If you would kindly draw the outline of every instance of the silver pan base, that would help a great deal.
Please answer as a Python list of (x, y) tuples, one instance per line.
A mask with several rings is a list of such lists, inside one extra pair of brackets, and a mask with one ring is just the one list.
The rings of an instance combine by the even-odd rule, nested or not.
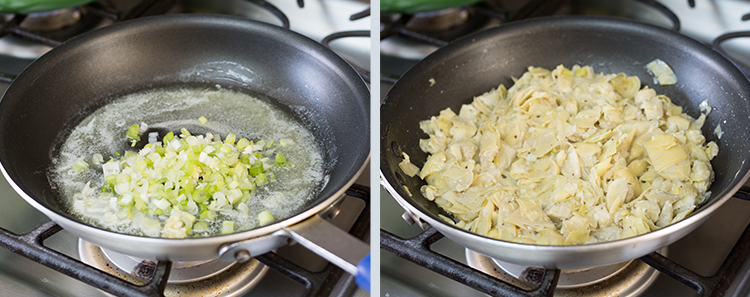
[[(563, 270), (553, 296), (637, 296), (647, 288), (657, 277), (658, 271), (639, 260), (635, 259), (627, 262), (585, 269)], [(492, 276), (524, 289), (534, 289), (532, 285), (519, 279), (529, 267), (527, 267), (500, 261), (466, 249), (465, 253), (467, 262), (472, 267)], [(661, 255), (666, 255), (666, 247), (658, 251)]]
[[(217, 260), (213, 261), (191, 262), (175, 262), (170, 273), (170, 279), (164, 292), (164, 296), (239, 296), (248, 291), (258, 283), (268, 271), (268, 267), (253, 259), (244, 263), (230, 263), (222, 262)], [(79, 238), (78, 247), (80, 259), (85, 263), (122, 279), (138, 285), (146, 283), (131, 273), (118, 267), (132, 267), (136, 260), (129, 256), (106, 251), (99, 247)], [(119, 264), (113, 263), (112, 259)]]

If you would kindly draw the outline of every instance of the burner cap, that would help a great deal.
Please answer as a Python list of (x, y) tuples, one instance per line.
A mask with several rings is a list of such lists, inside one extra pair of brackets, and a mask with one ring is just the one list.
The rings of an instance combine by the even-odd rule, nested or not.
[[(197, 281), (209, 278), (219, 274), (233, 266), (236, 262), (226, 262), (216, 259), (204, 261), (179, 261), (173, 262), (169, 277), (169, 283), (184, 283)], [(151, 260), (136, 257), (112, 251), (105, 248), (100, 248), (108, 260), (118, 268), (142, 279), (150, 279), (155, 267), (156, 262)]]
[[(262, 280), (269, 268), (254, 259), (243, 263), (227, 263), (216, 259), (207, 261), (191, 262), (173, 262), (170, 278), (164, 292), (164, 296), (240, 296), (252, 288)], [(148, 274), (149, 266), (146, 262), (141, 262), (139, 258), (104, 250), (97, 246), (83, 240), (79, 239), (78, 246), (79, 258), (85, 263), (112, 275), (137, 285), (145, 284), (144, 280), (131, 274), (132, 269)], [(198, 276), (199, 273), (190, 271), (197, 267), (201, 271), (209, 271), (210, 276)], [(118, 262), (123, 261), (130, 264), (115, 264), (110, 258), (115, 258)], [(195, 279), (191, 282), (187, 279)]]
[(464, 7), (459, 8), (453, 8), (432, 12), (417, 13), (405, 23), (405, 27), (412, 30), (423, 32), (441, 32), (449, 30), (465, 24), (468, 20), (470, 16), (470, 10)]
[[(633, 260), (625, 262), (589, 268), (568, 270), (563, 270), (557, 284), (558, 289), (578, 288), (595, 284), (606, 280), (621, 272), (631, 264)], [(533, 276), (539, 272), (543, 275), (544, 269), (525, 266), (501, 261), (493, 258), (492, 260), (495, 265), (510, 275), (518, 279), (530, 282), (534, 280)]]
[[(627, 262), (592, 268), (569, 270), (562, 270), (558, 283), (553, 296), (636, 296), (641, 293), (653, 283), (658, 275), (658, 271), (638, 259)], [(533, 283), (533, 276), (539, 272), (545, 272), (538, 269), (500, 261), (466, 249), (465, 254), (468, 265), (489, 275), (523, 289), (532, 289), (538, 286), (522, 279), (530, 277)], [(663, 255), (667, 256), (667, 248), (656, 251)]]
[(48, 12), (31, 13), (27, 15), (19, 25), (21, 29), (36, 31), (50, 31), (59, 30), (73, 25), (80, 21), (82, 16), (82, 10), (79, 8), (65, 8)]

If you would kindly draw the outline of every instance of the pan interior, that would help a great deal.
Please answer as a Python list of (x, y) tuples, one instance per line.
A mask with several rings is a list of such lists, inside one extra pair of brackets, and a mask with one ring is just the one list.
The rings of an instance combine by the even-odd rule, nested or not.
[[(720, 154), (711, 162), (716, 174), (708, 202), (698, 209), (693, 215), (728, 196), (741, 185), (747, 174), (748, 131), (740, 123), (747, 123), (750, 118), (750, 88), (746, 79), (733, 65), (711, 49), (689, 38), (664, 29), (629, 21), (605, 18), (585, 17), (551, 18), (519, 22), (481, 32), (457, 41), (433, 53), (410, 70), (397, 82), (387, 95), (381, 108), (381, 172), (398, 194), (422, 212), (439, 221), (437, 214), (445, 212), (420, 194), (420, 187), (425, 184), (420, 178), (405, 176), (398, 166), (402, 159), (401, 151), (407, 153), (414, 164), (421, 168), (428, 156), (418, 147), (418, 140), (427, 136), (419, 129), (419, 121), (428, 119), (447, 107), (457, 112), (461, 105), (470, 103), (472, 98), (502, 84), (512, 86), (514, 77), (519, 77), (530, 66), (552, 69), (561, 64), (570, 67), (574, 65), (591, 65), (599, 73), (621, 73), (638, 76), (643, 84), (668, 97), (691, 116), (697, 118), (700, 113), (699, 105), (706, 100), (713, 110), (708, 117), (702, 131), (708, 141), (718, 142)], [(646, 71), (646, 64), (657, 58), (664, 60), (674, 69), (679, 82), (672, 86), (661, 86), (653, 83), (654, 77)], [(714, 131), (719, 124), (724, 133), (720, 139)]]
[(323, 153), (324, 171), (330, 178), (328, 183), (303, 211), (312, 208), (338, 193), (356, 176), (369, 156), (369, 111), (367, 87), (352, 68), (332, 52), (316, 42), (282, 28), (234, 17), (207, 15), (166, 15), (124, 22), (99, 29), (76, 38), (54, 49), (30, 65), (11, 85), (0, 103), (0, 161), (13, 183), (42, 207), (69, 218), (46, 176), (61, 142), (86, 115), (122, 96), (150, 89), (179, 86), (210, 87), (217, 85), (269, 101), (288, 112), (310, 130)]
[[(69, 206), (68, 211), (87, 223), (130, 234), (145, 234), (158, 237), (160, 230), (153, 228), (141, 229), (140, 219), (126, 220), (122, 215), (115, 221), (113, 214), (129, 209), (120, 207), (113, 210), (108, 198), (100, 199), (98, 191), (91, 194), (80, 194), (87, 183), (96, 190), (105, 183), (99, 164), (91, 164), (88, 169), (77, 172), (70, 167), (80, 160), (91, 163), (92, 154), (96, 153), (102, 155), (106, 161), (112, 158), (119, 161), (121, 155), (127, 151), (138, 152), (148, 140), (147, 131), (134, 148), (122, 133), (132, 124), (144, 123), (148, 125), (148, 131), (158, 131), (161, 139), (168, 131), (180, 135), (183, 128), (200, 138), (210, 133), (216, 138), (225, 139), (230, 132), (254, 142), (263, 141), (264, 145), (254, 152), (272, 149), (271, 158), (278, 153), (285, 155), (288, 165), (273, 171), (276, 178), (252, 191), (244, 205), (246, 214), (233, 210), (217, 211), (218, 219), (206, 221), (213, 234), (219, 234), (222, 219), (234, 221), (236, 230), (245, 230), (259, 227), (257, 220), (258, 214), (267, 210), (278, 220), (293, 216), (317, 196), (327, 179), (323, 174), (322, 155), (314, 137), (303, 125), (287, 113), (266, 102), (241, 93), (224, 89), (218, 85), (211, 88), (190, 88), (180, 87), (150, 90), (127, 95), (91, 113), (74, 128), (54, 155), (59, 157), (52, 160), (55, 166), (49, 173), (58, 197), (66, 199), (63, 204)], [(197, 204), (182, 209), (196, 216), (200, 213)], [(159, 197), (140, 196), (146, 203), (158, 201)], [(170, 213), (145, 217), (160, 218), (162, 225)], [(145, 181), (157, 181), (161, 176), (148, 176)], [(282, 139), (294, 141), (285, 145), (280, 144)], [(211, 119), (204, 123), (199, 122), (198, 117)], [(169, 176), (169, 171), (165, 169), (162, 176)], [(149, 205), (150, 210), (158, 209), (153, 205)], [(208, 172), (201, 175), (208, 178)]]

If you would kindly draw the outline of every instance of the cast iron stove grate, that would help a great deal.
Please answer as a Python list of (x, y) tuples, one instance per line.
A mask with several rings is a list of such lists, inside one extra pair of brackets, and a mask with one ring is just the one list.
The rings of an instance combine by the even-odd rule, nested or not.
[[(142, 17), (164, 14), (177, 4), (180, 0), (142, 0), (126, 11), (121, 11), (113, 6), (106, 6), (105, 2), (101, 3), (97, 2), (83, 6), (81, 9), (85, 11), (85, 16), (75, 25), (49, 32), (24, 29), (21, 24), (28, 15), (16, 14), (4, 20), (0, 17), (0, 38), (7, 35), (47, 46), (54, 47), (71, 38), (94, 28), (103, 18), (116, 22)], [(277, 7), (263, 0), (244, 0), (254, 4), (277, 18), (283, 28), (290, 29), (290, 22), (288, 17)], [(354, 37), (370, 37), (370, 31), (344, 31), (334, 33), (324, 38), (320, 43), (330, 48), (330, 44), (333, 40)], [(370, 72), (352, 62), (350, 63), (366, 82), (370, 83)], [(352, 15), (348, 20), (353, 21), (370, 16), (370, 8)], [(15, 76), (0, 72), (0, 82), (10, 83)], [(299, 7), (304, 7), (304, 0), (297, 0)]]
[[(370, 37), (370, 31), (360, 30), (356, 30), (354, 31), (348, 31), (336, 32), (325, 37), (321, 41), (322, 44), (330, 49), (331, 49), (330, 43), (336, 40), (345, 38), (358, 37)], [(365, 82), (370, 83), (370, 72), (367, 70), (355, 64), (356, 63), (348, 62), (360, 75)], [(354, 14), (350, 16), (349, 20), (352, 21), (358, 20), (370, 16), (370, 8), (368, 8), (360, 12)]]
[[(568, 4), (571, 0), (530, 0), (518, 9), (508, 9), (498, 0), (486, 0), (465, 8), (469, 16), (464, 24), (455, 26), (447, 30), (432, 32), (411, 27), (408, 23), (417, 16), (412, 14), (382, 14), (380, 25), (380, 41), (396, 35), (418, 43), (438, 47), (442, 47), (463, 36), (485, 28), (493, 22), (503, 24), (519, 20), (554, 15), (563, 7)], [(659, 2), (654, 0), (634, 0), (649, 7), (665, 16), (671, 23), (671, 30), (680, 31), (680, 21), (676, 14)], [(392, 84), (396, 82), (400, 76), (393, 73), (381, 73), (381, 81)]]
[[(731, 57), (727, 52), (721, 45), (726, 41), (733, 39), (740, 38), (745, 38), (750, 37), (750, 31), (738, 31), (736, 32), (731, 32), (723, 34), (718, 37), (714, 40), (712, 44), (713, 48), (721, 53), (726, 57), (732, 61), (746, 76), (750, 77), (750, 65), (747, 64)], [(750, 13), (741, 16), (741, 21), (746, 21), (750, 20)]]

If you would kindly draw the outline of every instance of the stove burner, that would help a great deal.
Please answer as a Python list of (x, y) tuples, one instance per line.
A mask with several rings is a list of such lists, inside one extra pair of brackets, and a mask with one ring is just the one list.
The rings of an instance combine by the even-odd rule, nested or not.
[[(189, 262), (174, 262), (170, 274), (168, 283), (164, 292), (164, 296), (238, 296), (249, 290), (259, 282), (268, 271), (268, 267), (253, 259), (244, 263), (229, 263), (216, 260)], [(103, 249), (79, 238), (78, 249), (80, 258), (83, 262), (115, 276), (137, 285), (145, 285), (148, 275), (135, 276), (129, 272), (135, 270), (140, 273), (149, 270), (149, 261)]]
[(458, 8), (451, 8), (433, 12), (417, 13), (406, 22), (405, 27), (416, 31), (427, 32), (440, 32), (449, 30), (465, 24), (469, 20), (470, 14), (474, 14), (468, 7), (460, 7)]
[(32, 31), (41, 31), (39, 32), (59, 30), (76, 24), (82, 17), (82, 8), (66, 8), (48, 12), (34, 13), (27, 15), (19, 25), (19, 28)]
[[(639, 260), (632, 260), (627, 262), (585, 269), (563, 270), (558, 281), (558, 285), (554, 291), (554, 296), (636, 296), (645, 290), (658, 276), (658, 271)], [(538, 269), (500, 261), (466, 249), (465, 253), (467, 262), (470, 266), (494, 277), (522, 288), (531, 289), (539, 285), (527, 280), (528, 275), (533, 276)], [(662, 254), (666, 254), (666, 248), (657, 251)], [(545, 273), (542, 268), (541, 273)]]
[(443, 46), (449, 42), (458, 38), (486, 27), (489, 25), (491, 18), (477, 12), (475, 7), (459, 7), (430, 12), (423, 12), (410, 15), (394, 14), (384, 14), (381, 18), (381, 41), (392, 35), (401, 36), (410, 40), (430, 44), (436, 46)]
[[(212, 277), (219, 274), (233, 266), (237, 262), (225, 262), (218, 259), (203, 261), (192, 261), (186, 262), (178, 261), (172, 263), (172, 268), (170, 272), (168, 283), (185, 283), (202, 280)], [(136, 257), (116, 252), (103, 248), (101, 248), (102, 252), (110, 262), (123, 271), (128, 271), (135, 276), (145, 281), (151, 279), (153, 270), (156, 264), (154, 261), (149, 260)]]
[[(557, 285), (557, 289), (563, 289), (583, 287), (595, 284), (606, 280), (614, 276), (629, 266), (634, 260), (626, 262), (590, 268), (581, 269), (563, 270)], [(518, 279), (529, 282), (534, 281), (538, 283), (538, 280), (534, 279), (529, 280), (529, 274), (533, 275), (539, 272), (544, 273), (543, 269), (524, 266), (498, 260), (493, 258), (492, 260), (494, 264), (505, 272)]]

